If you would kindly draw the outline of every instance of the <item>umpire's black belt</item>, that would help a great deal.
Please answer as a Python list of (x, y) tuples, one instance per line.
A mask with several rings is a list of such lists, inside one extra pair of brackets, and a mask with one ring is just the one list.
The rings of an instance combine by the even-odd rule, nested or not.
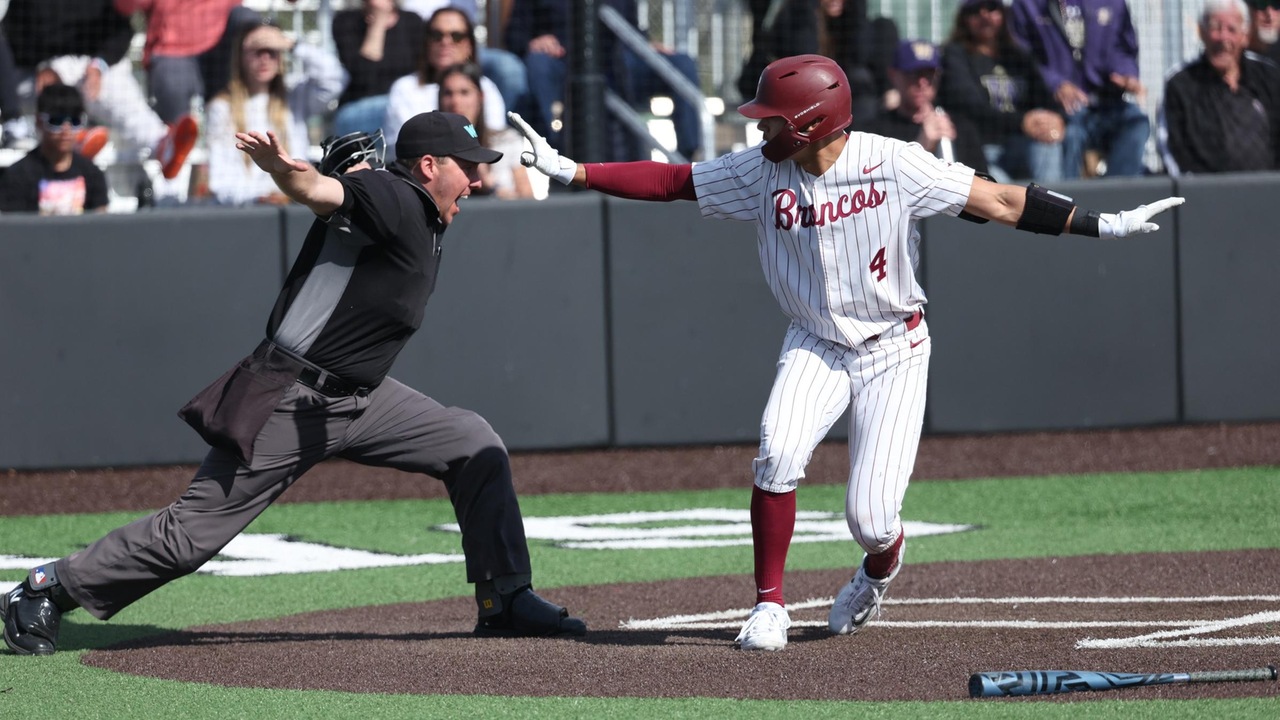
[(373, 389), (368, 386), (357, 385), (315, 366), (305, 366), (299, 375), (298, 382), (328, 397), (345, 397), (368, 392)]
[(344, 379), (304, 359), (298, 355), (266, 339), (262, 344), (267, 352), (277, 352), (295, 362), (302, 367), (296, 381), (328, 397), (346, 397), (369, 392), (373, 390), (374, 386), (359, 385)]

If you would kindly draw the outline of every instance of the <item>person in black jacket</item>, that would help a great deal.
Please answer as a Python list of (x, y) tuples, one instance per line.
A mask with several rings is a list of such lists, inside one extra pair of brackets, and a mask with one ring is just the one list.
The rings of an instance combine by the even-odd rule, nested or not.
[(339, 100), (339, 106), (333, 118), (333, 134), (344, 135), (357, 131), (371, 133), (381, 129), (385, 118), (389, 89), (397, 79), (415, 72), (420, 63), (426, 30), (424, 20), (415, 13), (401, 10), (396, 0), (363, 0), (361, 8), (338, 11), (333, 17), (332, 32), (339, 58), (350, 78)]
[(976, 129), (963, 117), (953, 117), (935, 105), (941, 64), (939, 49), (930, 42), (918, 40), (901, 40), (888, 74), (900, 98), (897, 106), (883, 111), (866, 125), (853, 122), (856, 129), (919, 144), (927, 151), (944, 160), (960, 162), (981, 173), (987, 173), (987, 165)]
[(954, 118), (965, 118), (977, 129), (991, 174), (1001, 182), (1009, 183), (1016, 179), (1047, 183), (1061, 181), (1065, 124), (1062, 113), (1031, 58), (1016, 44), (1005, 22), (1005, 8), (1001, 0), (962, 0), (950, 36), (944, 48), (938, 102)]
[(1280, 168), (1280, 69), (1274, 63), (1244, 50), (1248, 40), (1247, 14), (1238, 0), (1209, 0), (1200, 16), (1199, 33), (1204, 46), (1203, 53), (1171, 76), (1166, 84), (1163, 108), (1160, 119), (1163, 156), (1167, 171), (1175, 176), (1193, 173), (1264, 171)]

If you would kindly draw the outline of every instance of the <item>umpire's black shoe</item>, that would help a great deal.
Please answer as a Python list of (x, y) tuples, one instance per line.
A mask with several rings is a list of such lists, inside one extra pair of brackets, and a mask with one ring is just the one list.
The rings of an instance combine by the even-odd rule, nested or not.
[(583, 636), (586, 632), (586, 623), (579, 618), (571, 617), (566, 609), (540, 597), (527, 586), (510, 594), (502, 596), (502, 609), (499, 613), (480, 617), (474, 631), (475, 635), (483, 637), (546, 637), (562, 635)]
[(23, 655), (49, 655), (55, 653), (62, 612), (47, 592), (29, 590), (28, 583), (24, 582), (0, 597), (0, 612), (3, 616), (3, 636), (5, 643), (13, 652)]

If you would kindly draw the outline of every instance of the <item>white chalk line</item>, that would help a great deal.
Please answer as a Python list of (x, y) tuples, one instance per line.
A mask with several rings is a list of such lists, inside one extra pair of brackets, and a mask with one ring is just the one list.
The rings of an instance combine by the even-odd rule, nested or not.
[[(1280, 621), (1280, 610), (1256, 613), (1236, 618), (1231, 618), (1214, 621), (1206, 621), (1193, 628), (1181, 631), (1167, 631), (1129, 638), (1105, 639), (1086, 638), (1076, 643), (1078, 649), (1101, 649), (1117, 647), (1124, 647), (1165, 645), (1170, 642), (1188, 643), (1196, 638), (1176, 639), (1184, 635), (1200, 635), (1217, 632), (1227, 629)], [(1255, 638), (1251, 644), (1280, 644), (1280, 637)]]
[[(1203, 624), (1204, 620), (1136, 621), (1036, 621), (971, 620), (949, 621), (933, 620), (911, 621), (897, 621), (878, 619), (873, 624), (883, 627), (910, 628), (976, 628), (991, 629), (1004, 628), (1027, 629), (1060, 629), (1130, 627), (1140, 628), (1155, 627), (1195, 627)], [(738, 629), (746, 616), (732, 620), (716, 622), (690, 622), (675, 624), (663, 624), (653, 621), (627, 621), (620, 624), (623, 629), (683, 630), (692, 629)], [(827, 621), (792, 620), (791, 628), (814, 627), (827, 627)]]
[[(886, 628), (919, 629), (928, 628), (1021, 629), (1173, 628), (1138, 636), (1122, 638), (1085, 638), (1076, 643), (1076, 649), (1105, 649), (1147, 647), (1234, 647), (1250, 645), (1280, 645), (1280, 636), (1257, 636), (1234, 638), (1186, 637), (1204, 635), (1240, 627), (1280, 622), (1280, 611), (1267, 611), (1226, 619), (1061, 621), (1045, 620), (925, 620), (900, 621), (879, 619), (874, 623)], [(943, 598), (886, 598), (884, 605), (1037, 605), (1168, 604), (1258, 602), (1280, 602), (1280, 596), (1270, 595), (1214, 596), (1183, 597), (1063, 597)], [(631, 619), (620, 623), (621, 629), (670, 631), (691, 630), (735, 630), (750, 615), (751, 607), (722, 611), (648, 619)], [(789, 610), (830, 607), (833, 597), (811, 599), (788, 605)], [(825, 627), (827, 622), (817, 620), (793, 620), (792, 628)]]

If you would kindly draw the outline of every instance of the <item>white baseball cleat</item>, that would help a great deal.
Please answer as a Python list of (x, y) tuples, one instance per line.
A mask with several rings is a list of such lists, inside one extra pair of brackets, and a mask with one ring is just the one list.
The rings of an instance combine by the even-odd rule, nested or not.
[(880, 614), (881, 605), (888, 586), (897, 574), (902, 565), (900, 560), (889, 577), (884, 579), (872, 579), (866, 575), (864, 566), (860, 566), (853, 579), (842, 588), (837, 596), (829, 613), (828, 621), (831, 632), (842, 635), (856, 633), (865, 625)]
[(756, 605), (735, 641), (742, 650), (759, 650), (774, 651), (783, 649), (787, 644), (787, 631), (791, 624), (788, 612), (781, 604), (770, 602), (763, 602)]

